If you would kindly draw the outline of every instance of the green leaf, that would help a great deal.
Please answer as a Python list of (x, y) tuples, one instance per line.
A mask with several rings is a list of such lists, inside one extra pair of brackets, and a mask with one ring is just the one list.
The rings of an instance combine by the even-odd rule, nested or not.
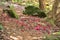
[(8, 14), (12, 17), (18, 19), (18, 16), (14, 9), (14, 6), (12, 5), (10, 5), (10, 10), (8, 10)]
[(0, 24), (0, 30), (4, 29), (3, 28), (2, 24)]
[(60, 35), (60, 32), (55, 32), (55, 34)]

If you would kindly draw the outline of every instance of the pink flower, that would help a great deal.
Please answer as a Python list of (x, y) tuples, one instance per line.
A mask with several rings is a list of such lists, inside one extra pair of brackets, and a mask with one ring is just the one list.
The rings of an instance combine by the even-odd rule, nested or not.
[(7, 17), (2, 18), (5, 20), (3, 21), (9, 21), (10, 18), (6, 16)]
[(49, 31), (50, 29), (47, 27), (49, 26), (45, 26), (44, 25), (43, 30), (47, 31), (45, 30)]
[(38, 30), (40, 30), (41, 25), (39, 24), (33, 29)]
[(43, 27), (43, 30), (46, 30), (46, 27)]
[(27, 18), (22, 18), (19, 20), (23, 21), (27, 20)]
[(48, 33), (49, 34), (50, 34), (49, 30)]
[(47, 25), (47, 26), (50, 30), (51, 26), (48, 24)]
[(32, 23), (34, 21), (30, 20), (29, 19), (29, 23)]
[(17, 25), (19, 22), (17, 19), (16, 21)]
[(33, 28), (36, 30), (37, 30), (41, 29), (38, 27)]

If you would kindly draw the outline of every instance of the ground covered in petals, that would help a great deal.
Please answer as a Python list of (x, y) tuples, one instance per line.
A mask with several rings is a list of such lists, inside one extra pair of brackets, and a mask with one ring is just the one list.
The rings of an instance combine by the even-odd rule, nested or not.
[[(2, 32), (2, 37), (5, 33), (5, 35), (3, 38), (0, 39), (7, 40), (42, 40), (40, 39), (45, 36), (47, 33), (47, 35), (51, 34), (52, 30), (52, 25), (48, 22), (42, 18), (35, 17), (33, 16), (21, 15), (20, 13), (19, 18), (20, 19), (11, 18), (11, 17), (6, 14), (8, 13), (0, 13), (0, 23), (2, 23), (3, 27), (3, 29), (0, 33), (1, 34)], [(6, 38), (4, 39), (3, 39), (4, 37)], [(6, 36), (7, 36), (8, 37), (6, 37)], [(7, 38), (8, 38), (9, 39), (7, 39)]]

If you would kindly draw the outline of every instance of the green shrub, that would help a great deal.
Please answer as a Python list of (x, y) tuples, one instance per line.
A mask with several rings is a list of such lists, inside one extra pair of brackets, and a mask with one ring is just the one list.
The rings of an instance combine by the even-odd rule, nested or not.
[(15, 6), (11, 5), (6, 8), (8, 9), (2, 10), (6, 12), (7, 12), (10, 17), (18, 19), (18, 16), (14, 9), (14, 7)]
[(0, 22), (0, 30), (4, 29), (3, 28), (2, 24)]
[(51, 36), (45, 36), (47, 37), (42, 40), (60, 40), (60, 37), (49, 35)]
[(33, 13), (36, 13), (38, 9), (37, 7), (32, 6), (29, 6), (25, 7), (25, 9), (24, 14), (33, 15)]
[(38, 17), (43, 18), (47, 16), (45, 13), (46, 12), (38, 12)]
[(47, 17), (46, 16), (46, 14), (37, 7), (33, 6), (27, 6), (26, 8), (25, 6), (25, 11), (23, 11), (23, 14), (35, 16), (37, 16), (41, 18)]

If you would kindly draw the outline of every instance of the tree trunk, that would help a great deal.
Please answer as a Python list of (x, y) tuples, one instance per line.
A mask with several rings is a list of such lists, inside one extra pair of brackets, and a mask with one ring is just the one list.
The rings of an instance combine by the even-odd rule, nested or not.
[(42, 10), (44, 10), (44, 0), (39, 0), (39, 8)]
[(55, 21), (56, 19), (56, 15), (58, 7), (59, 1), (60, 0), (55, 0), (52, 8), (52, 17)]
[(60, 0), (55, 0), (52, 8), (52, 17), (55, 21), (55, 25), (59, 27), (60, 27), (60, 13), (57, 13), (58, 9), (58, 6), (60, 2)]

